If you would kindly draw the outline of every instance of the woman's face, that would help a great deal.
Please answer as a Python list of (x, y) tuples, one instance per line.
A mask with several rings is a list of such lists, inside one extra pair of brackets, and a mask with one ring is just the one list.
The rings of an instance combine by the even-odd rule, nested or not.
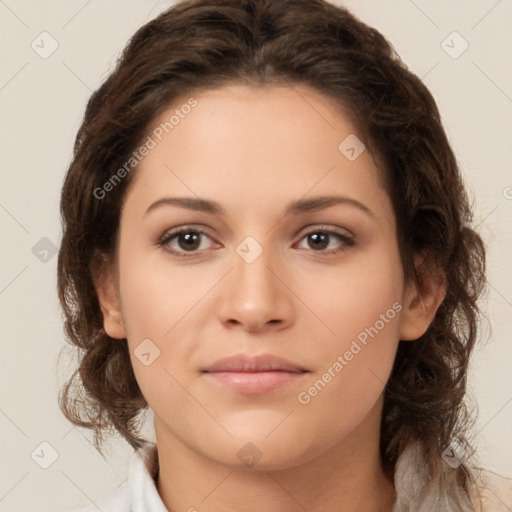
[[(406, 297), (392, 205), (379, 180), (375, 164), (357, 136), (355, 127), (325, 98), (306, 86), (259, 89), (232, 85), (181, 99), (156, 121), (146, 142), (148, 148), (126, 197), (122, 212), (118, 259), (119, 323), (105, 319), (106, 330), (114, 337), (127, 337), (136, 379), (154, 414), (157, 439), (170, 445), (178, 443), (209, 459), (230, 465), (258, 463), (258, 468), (289, 468), (358, 438), (378, 437), (383, 390), (391, 370), (399, 339), (415, 339), (426, 329), (407, 317)], [(116, 318), (116, 305), (108, 304), (111, 318)], [(257, 359), (265, 354), (282, 360)], [(221, 359), (241, 356), (225, 363)]]

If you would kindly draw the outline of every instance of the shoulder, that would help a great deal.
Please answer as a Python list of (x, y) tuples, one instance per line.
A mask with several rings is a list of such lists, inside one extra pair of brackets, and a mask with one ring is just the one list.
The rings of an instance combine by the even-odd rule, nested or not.
[(111, 493), (99, 500), (84, 507), (70, 511), (73, 512), (98, 512), (99, 509), (103, 512), (131, 512), (130, 501), (130, 490), (127, 482), (125, 482)]
[(466, 466), (472, 477), (471, 485), (468, 493), (459, 488), (457, 471), (448, 464), (442, 465), (442, 472), (436, 480), (432, 480), (428, 474), (420, 444), (412, 443), (404, 449), (397, 462), (395, 470), (394, 481), (397, 498), (392, 512), (431, 512), (435, 511), (452, 512), (512, 512), (512, 479), (489, 470), (472, 465)]
[(487, 469), (479, 468), (474, 468), (476, 473), (477, 489), (474, 493), (475, 509), (478, 512), (510, 512), (512, 509), (512, 478), (502, 475)]
[(133, 453), (129, 466), (128, 480), (104, 498), (72, 512), (130, 512), (134, 510), (141, 512), (167, 512), (156, 488), (156, 479), (158, 472), (158, 456), (156, 444), (147, 442)]

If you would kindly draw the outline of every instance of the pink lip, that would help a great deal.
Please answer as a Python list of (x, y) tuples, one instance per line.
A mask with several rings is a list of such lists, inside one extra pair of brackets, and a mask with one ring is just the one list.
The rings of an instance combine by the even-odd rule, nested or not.
[(202, 372), (218, 384), (228, 387), (242, 394), (261, 394), (287, 385), (296, 381), (309, 372), (304, 368), (282, 358), (266, 354), (257, 356), (249, 356), (242, 354), (221, 359), (205, 369)]
[(222, 358), (213, 364), (203, 369), (204, 372), (260, 372), (275, 371), (296, 372), (298, 373), (307, 371), (306, 369), (287, 360), (279, 357), (268, 354), (253, 356), (242, 354)]

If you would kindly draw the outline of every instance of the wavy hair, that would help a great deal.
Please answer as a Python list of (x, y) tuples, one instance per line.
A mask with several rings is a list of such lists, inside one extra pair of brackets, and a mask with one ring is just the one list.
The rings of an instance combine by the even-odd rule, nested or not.
[[(471, 452), (466, 433), (472, 418), (464, 402), (469, 357), (476, 341), (479, 310), (477, 303), (485, 282), (485, 247), (480, 235), (470, 227), (472, 213), (458, 165), (444, 130), (434, 98), (419, 78), (406, 67), (391, 45), (376, 29), (369, 27), (344, 8), (319, 0), (186, 0), (176, 4), (139, 29), (127, 44), (113, 71), (91, 97), (75, 142), (73, 157), (63, 184), (60, 203), (63, 233), (58, 259), (58, 289), (68, 343), (78, 349), (78, 366), (59, 392), (59, 405), (70, 422), (93, 430), (95, 447), (100, 450), (107, 430), (119, 432), (135, 449), (142, 445), (139, 413), (148, 408), (132, 369), (126, 341), (111, 339), (104, 331), (102, 313), (93, 282), (94, 269), (116, 256), (122, 202), (136, 169), (100, 200), (95, 192), (126, 162), (147, 134), (152, 122), (179, 97), (224, 85), (281, 86), (306, 85), (328, 97), (355, 122), (379, 167), (397, 219), (397, 233), (404, 278), (423, 283), (413, 264), (415, 253), (426, 253), (427, 271), (442, 271), (446, 279), (446, 295), (426, 333), (415, 342), (400, 341), (393, 370), (385, 389), (380, 445), (384, 469), (392, 476), (397, 459), (411, 441), (420, 442), (428, 474), (434, 482), (442, 478), (442, 451), (455, 440)], [(467, 491), (473, 475), (465, 462), (457, 470), (457, 484)]]

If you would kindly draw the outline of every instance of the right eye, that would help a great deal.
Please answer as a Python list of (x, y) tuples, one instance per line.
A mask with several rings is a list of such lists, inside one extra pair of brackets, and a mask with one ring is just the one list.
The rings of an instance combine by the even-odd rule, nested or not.
[(202, 237), (210, 238), (207, 233), (199, 229), (185, 226), (178, 229), (166, 232), (160, 240), (159, 245), (161, 246), (167, 251), (178, 256), (186, 257), (190, 255), (194, 255), (199, 252), (201, 247)]

